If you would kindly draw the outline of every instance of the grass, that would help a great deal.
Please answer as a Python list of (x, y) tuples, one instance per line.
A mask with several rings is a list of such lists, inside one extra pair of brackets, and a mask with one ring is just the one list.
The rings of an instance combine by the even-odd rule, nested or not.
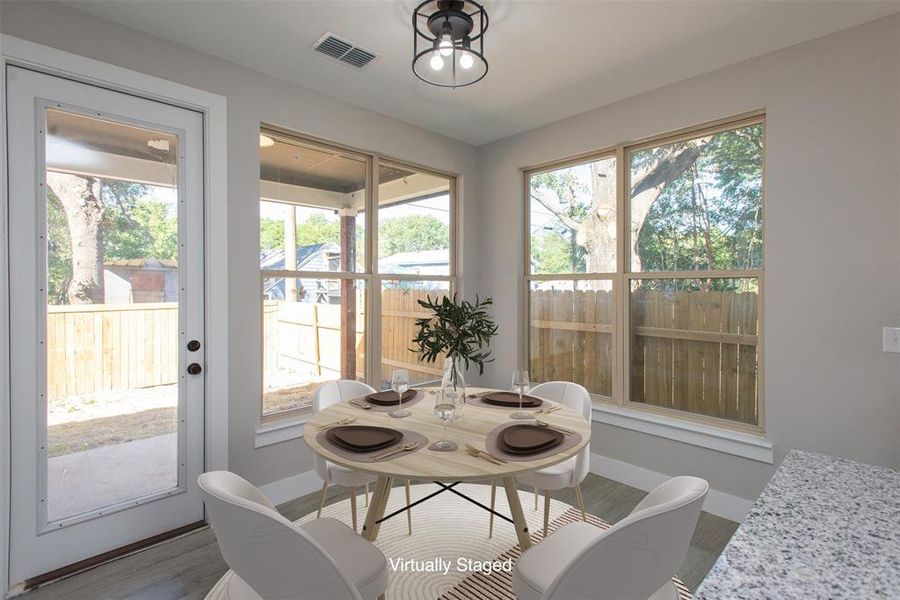
[(52, 425), (48, 429), (48, 457), (54, 457), (111, 445), (177, 432), (177, 413), (175, 407), (160, 407), (131, 413)]

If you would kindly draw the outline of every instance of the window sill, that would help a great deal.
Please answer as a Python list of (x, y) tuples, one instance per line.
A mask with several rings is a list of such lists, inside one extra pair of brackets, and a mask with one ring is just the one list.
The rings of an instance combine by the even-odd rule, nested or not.
[(607, 404), (599, 404), (595, 403), (593, 407), (592, 420), (598, 422), (681, 442), (769, 464), (774, 464), (773, 445), (769, 440), (762, 436), (702, 424), (658, 414)]
[(305, 414), (303, 415), (290, 417), (260, 424), (256, 430), (254, 448), (260, 448), (303, 437), (305, 424), (312, 416), (311, 414)]

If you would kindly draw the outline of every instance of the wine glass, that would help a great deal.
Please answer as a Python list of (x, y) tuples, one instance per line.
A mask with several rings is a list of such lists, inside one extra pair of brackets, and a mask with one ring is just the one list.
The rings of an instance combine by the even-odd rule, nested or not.
[(516, 419), (528, 419), (532, 418), (532, 415), (523, 411), (522, 402), (523, 404), (523, 395), (528, 389), (530, 385), (528, 371), (520, 369), (516, 369), (513, 373), (512, 380), (512, 389), (517, 392), (519, 397), (519, 410), (516, 412), (511, 414), (509, 418)]
[(391, 385), (392, 389), (398, 393), (398, 408), (388, 414), (395, 418), (402, 418), (407, 417), (411, 414), (409, 410), (402, 408), (402, 399), (403, 395), (409, 388), (409, 376), (408, 371), (401, 369), (395, 369), (392, 376)]
[(449, 423), (455, 419), (457, 404), (457, 400), (454, 394), (446, 394), (440, 393), (434, 407), (434, 415), (443, 422), (444, 439), (437, 442), (433, 445), (434, 449), (447, 451), (456, 449), (457, 443), (447, 439), (447, 431)]

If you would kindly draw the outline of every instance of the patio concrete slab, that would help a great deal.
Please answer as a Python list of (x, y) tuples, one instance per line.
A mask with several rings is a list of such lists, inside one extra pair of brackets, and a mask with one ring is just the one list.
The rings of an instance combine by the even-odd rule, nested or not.
[(173, 433), (50, 458), (48, 462), (48, 516), (51, 521), (173, 488), (177, 485), (177, 434)]

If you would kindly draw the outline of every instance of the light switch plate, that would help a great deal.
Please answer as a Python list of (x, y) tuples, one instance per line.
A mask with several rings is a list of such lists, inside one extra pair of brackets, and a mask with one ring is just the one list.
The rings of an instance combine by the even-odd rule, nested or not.
[(883, 351), (885, 352), (900, 353), (900, 327), (883, 327)]

